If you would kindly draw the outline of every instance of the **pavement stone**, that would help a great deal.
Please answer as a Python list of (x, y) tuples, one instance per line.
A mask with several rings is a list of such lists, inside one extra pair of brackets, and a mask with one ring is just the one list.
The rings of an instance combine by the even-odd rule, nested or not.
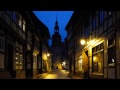
[(70, 77), (72, 79), (84, 79), (82, 77), (75, 75), (69, 74), (68, 77)]
[(33, 77), (33, 79), (41, 79), (50, 73), (52, 71), (48, 71), (48, 72), (40, 74), (36, 75), (38, 76)]

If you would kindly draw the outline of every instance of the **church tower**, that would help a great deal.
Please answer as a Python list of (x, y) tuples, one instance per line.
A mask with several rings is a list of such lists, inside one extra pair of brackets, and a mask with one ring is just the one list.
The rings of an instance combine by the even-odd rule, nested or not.
[(59, 28), (57, 18), (56, 16), (56, 20), (54, 28), (54, 34), (52, 36), (52, 46), (61, 46), (61, 35), (59, 33)]
[(57, 17), (56, 18), (54, 29), (54, 34), (52, 36), (52, 44), (51, 48), (52, 54), (51, 58), (52, 64), (52, 68), (55, 69), (62, 69), (62, 64), (61, 66), (62, 60), (62, 48), (61, 35), (59, 33), (59, 28), (58, 24)]

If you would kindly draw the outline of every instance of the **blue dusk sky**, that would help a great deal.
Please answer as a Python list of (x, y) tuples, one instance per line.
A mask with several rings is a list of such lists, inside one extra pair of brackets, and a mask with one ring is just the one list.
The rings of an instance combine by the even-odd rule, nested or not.
[(39, 19), (42, 23), (46, 25), (49, 31), (51, 38), (49, 42), (49, 46), (50, 44), (51, 46), (52, 36), (54, 33), (54, 28), (56, 19), (56, 15), (57, 15), (57, 19), (59, 28), (59, 33), (61, 36), (62, 41), (64, 41), (64, 40), (67, 35), (67, 31), (66, 33), (65, 28), (71, 17), (74, 11), (33, 11), (34, 13)]

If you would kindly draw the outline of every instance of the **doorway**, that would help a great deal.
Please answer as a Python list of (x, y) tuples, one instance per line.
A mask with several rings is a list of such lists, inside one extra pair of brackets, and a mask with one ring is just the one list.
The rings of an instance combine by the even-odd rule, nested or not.
[(12, 45), (8, 43), (8, 47), (7, 51), (8, 49), (7, 54), (8, 58), (7, 59), (7, 70), (10, 72), (11, 76), (11, 77), (15, 77), (15, 73), (13, 71), (14, 66), (13, 68), (14, 64), (13, 63), (13, 45)]

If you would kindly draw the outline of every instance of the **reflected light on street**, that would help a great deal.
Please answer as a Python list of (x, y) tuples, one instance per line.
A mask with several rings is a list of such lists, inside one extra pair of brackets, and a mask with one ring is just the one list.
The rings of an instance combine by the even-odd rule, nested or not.
[(49, 74), (43, 79), (56, 79), (57, 77), (57, 75), (55, 74)]

